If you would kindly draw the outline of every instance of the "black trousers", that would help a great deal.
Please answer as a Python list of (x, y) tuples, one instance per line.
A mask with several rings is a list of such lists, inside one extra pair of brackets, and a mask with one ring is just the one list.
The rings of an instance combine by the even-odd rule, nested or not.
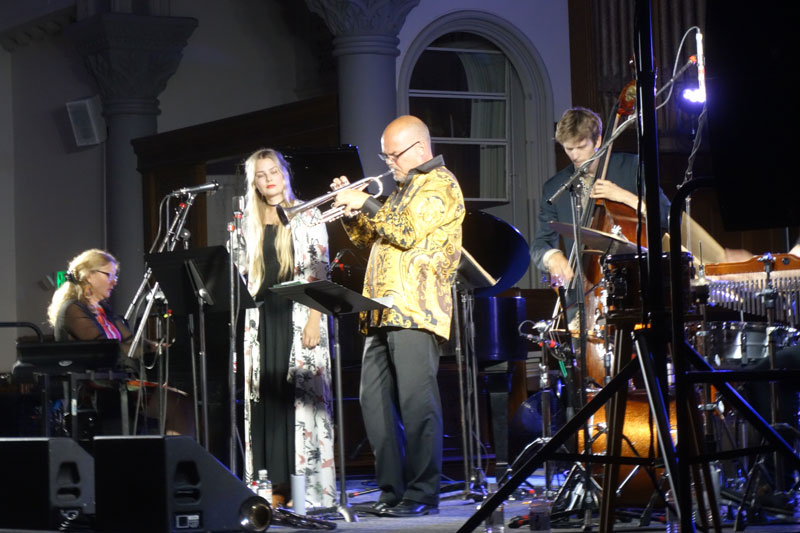
[(363, 355), (360, 390), (360, 402), (368, 438), (375, 455), (377, 484), (382, 491), (379, 501), (393, 504), (404, 498), (429, 505), (438, 505), (442, 454), (442, 412), (437, 380), (439, 350), (435, 335), (423, 330), (392, 328), (378, 328), (367, 336)]

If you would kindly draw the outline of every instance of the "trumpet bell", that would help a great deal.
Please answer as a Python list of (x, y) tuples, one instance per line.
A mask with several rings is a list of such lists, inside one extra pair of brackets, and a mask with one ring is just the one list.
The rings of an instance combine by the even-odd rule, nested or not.
[(267, 530), (272, 520), (273, 513), (271, 507), (267, 501), (259, 496), (254, 496), (244, 501), (241, 505), (239, 512), (240, 526), (243, 531), (248, 532), (261, 532)]

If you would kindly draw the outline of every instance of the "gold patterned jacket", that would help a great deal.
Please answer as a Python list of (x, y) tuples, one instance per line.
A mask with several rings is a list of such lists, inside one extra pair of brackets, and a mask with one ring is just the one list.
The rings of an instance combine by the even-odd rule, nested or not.
[(362, 293), (369, 298), (392, 297), (391, 308), (361, 313), (361, 332), (367, 334), (370, 328), (386, 326), (427, 330), (444, 339), (449, 338), (452, 307), (451, 289), (461, 254), (462, 232), (461, 225), (465, 215), (463, 195), (455, 177), (445, 166), (440, 155), (409, 172), (409, 179), (390, 195), (383, 206), (373, 198), (367, 200), (356, 218), (344, 221), (345, 228), (353, 244), (359, 247), (372, 246)]

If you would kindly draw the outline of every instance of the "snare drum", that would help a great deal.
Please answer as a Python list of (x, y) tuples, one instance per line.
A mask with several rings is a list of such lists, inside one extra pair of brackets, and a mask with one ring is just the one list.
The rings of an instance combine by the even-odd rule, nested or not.
[[(767, 324), (762, 322), (732, 322), (708, 322), (704, 331), (700, 323), (687, 324), (687, 336), (699, 354), (705, 357), (710, 363), (718, 368), (732, 368), (746, 366), (757, 362), (768, 357), (768, 344), (769, 340)], [(797, 346), (800, 339), (800, 335), (796, 329), (780, 325), (774, 325), (771, 329), (771, 334), (774, 344), (775, 351), (790, 346)]]
[[(638, 319), (642, 313), (642, 289), (640, 281), (640, 261), (647, 262), (646, 254), (620, 254), (606, 257), (604, 275), (606, 284), (608, 317), (612, 319), (617, 318), (627, 318)], [(690, 284), (692, 276), (692, 257), (690, 253), (684, 251), (681, 256), (681, 283), (684, 314), (692, 310), (693, 303), (690, 296)], [(664, 296), (664, 302), (667, 310), (671, 310), (670, 277), (669, 254), (665, 252), (662, 256), (663, 269), (665, 280), (663, 284)]]

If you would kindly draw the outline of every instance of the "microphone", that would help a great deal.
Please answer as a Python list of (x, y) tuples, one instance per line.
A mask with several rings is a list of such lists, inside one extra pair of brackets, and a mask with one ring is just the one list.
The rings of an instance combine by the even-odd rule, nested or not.
[(170, 194), (174, 197), (191, 194), (196, 194), (206, 192), (213, 192), (219, 190), (219, 183), (215, 180), (205, 184), (177, 189)]
[(232, 206), (234, 214), (241, 214), (244, 210), (244, 196), (232, 196)]
[(240, 238), (242, 237), (242, 221), (244, 206), (244, 196), (233, 196), (232, 200), (234, 219), (234, 223), (237, 236)]
[(329, 264), (329, 271), (336, 269), (334, 268), (339, 268), (340, 270), (344, 270), (344, 265), (340, 265), (341, 258), (345, 253), (349, 251), (349, 249), (345, 248), (339, 251), (334, 257), (333, 261)]
[(698, 87), (700, 95), (705, 99), (706, 92), (705, 73), (705, 61), (703, 45), (703, 34), (698, 30), (696, 34), (697, 67), (698, 79)]
[(547, 340), (532, 334), (520, 333), (520, 336), (529, 341), (539, 346), (543, 347), (547, 347), (551, 349), (555, 349), (561, 346), (561, 344), (553, 340)]

